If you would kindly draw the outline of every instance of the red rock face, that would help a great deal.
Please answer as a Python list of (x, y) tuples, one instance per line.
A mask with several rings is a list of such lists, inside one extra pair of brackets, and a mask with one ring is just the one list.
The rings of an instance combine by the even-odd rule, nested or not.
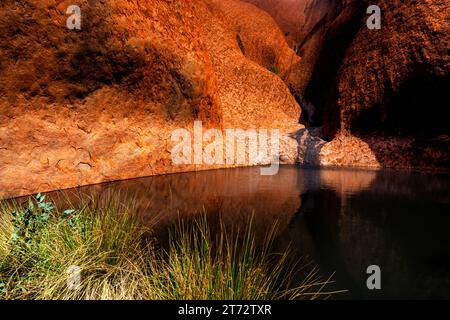
[[(269, 0), (247, 0), (270, 12), (286, 33), (296, 29), (296, 40), (299, 47), (299, 55), (303, 58), (298, 67), (305, 73), (298, 93), (314, 103), (319, 111), (317, 116), (320, 122), (326, 123), (330, 136), (351, 123), (356, 126), (362, 110), (379, 108), (376, 115), (370, 115), (393, 125), (402, 119), (394, 111), (393, 104), (401, 104), (402, 96), (420, 89), (431, 97), (439, 94), (448, 80), (449, 62), (446, 44), (449, 40), (449, 12), (450, 4), (446, 0), (390, 1), (361, 1), (339, 0), (334, 1), (292, 0), (281, 1)], [(382, 30), (369, 30), (366, 26), (367, 15), (365, 10), (372, 4), (379, 5), (382, 11)], [(340, 109), (345, 112), (343, 123), (339, 123)], [(362, 127), (366, 123), (362, 114)], [(413, 100), (405, 102), (413, 104)], [(427, 103), (419, 97), (422, 103)]]
[[(328, 1), (300, 0), (288, 1), (250, 0), (273, 15), (286, 32), (297, 30), (296, 39), (302, 59), (291, 68), (292, 77), (286, 81), (292, 92), (303, 105), (305, 122), (311, 125), (323, 127), (324, 136), (329, 139), (337, 138), (333, 145), (324, 148), (323, 164), (344, 165), (422, 167), (448, 167), (450, 162), (448, 137), (450, 133), (446, 122), (444, 101), (448, 100), (446, 92), (449, 82), (450, 67), (448, 51), (450, 40), (450, 2), (443, 0), (392, 1), (356, 1), (346, 0)], [(369, 16), (366, 12), (368, 5), (378, 4), (383, 12), (381, 30), (370, 30), (365, 24)], [(364, 156), (367, 146), (371, 152), (370, 160)], [(298, 11), (294, 19), (293, 8), (303, 8), (303, 12)], [(356, 136), (352, 138), (341, 138), (350, 135)]]
[(325, 1), (321, 0), (245, 0), (244, 1), (251, 3), (268, 12), (275, 20), (283, 30), (290, 44), (300, 43), (306, 38), (312, 35), (320, 26), (324, 22), (328, 15), (332, 15), (337, 1), (333, 0)]
[[(449, 84), (450, 62), (445, 43), (450, 43), (449, 24), (444, 22), (449, 20), (450, 5), (448, 1), (435, 0), (410, 3), (383, 1), (378, 2), (383, 12), (381, 30), (369, 30), (365, 24), (367, 16), (359, 7), (345, 7), (340, 16), (350, 18), (337, 20), (331, 26), (326, 37), (311, 78), (306, 88), (304, 98), (314, 103), (316, 122), (323, 125), (328, 136), (353, 135), (370, 147), (371, 152), (380, 166), (397, 167), (449, 167), (450, 161), (449, 128), (444, 119), (446, 112), (442, 101), (446, 100), (446, 88)], [(363, 155), (359, 148), (344, 142), (352, 140), (339, 138), (341, 142), (339, 148), (330, 148), (335, 150), (334, 155), (341, 154), (342, 164), (359, 164), (353, 159), (345, 160), (348, 154)], [(359, 21), (360, 27), (355, 30), (352, 26)], [(363, 16), (362, 20), (353, 17)]]
[[(279, 67), (281, 72), (289, 67), (288, 60), (293, 59), (293, 53), (284, 41), (282, 33), (271, 18), (263, 11), (236, 0), (212, 0), (207, 2), (209, 5), (208, 10), (201, 13), (206, 45), (211, 54), (215, 73), (217, 77), (222, 106), (225, 127), (238, 128), (279, 128), (286, 132), (292, 132), (299, 128), (298, 121), (301, 111), (297, 103), (280, 77), (270, 70), (270, 66)], [(256, 53), (266, 51), (276, 53), (273, 57)], [(266, 37), (262, 37), (260, 30), (271, 30), (265, 33)], [(249, 16), (253, 19), (242, 20), (242, 16)]]
[(237, 34), (237, 41), (244, 56), (271, 71), (278, 74), (285, 74), (292, 66), (300, 61), (299, 56), (289, 47), (285, 37), (281, 29), (269, 14), (253, 5), (241, 1), (231, 0), (220, 1), (218, 0), (211, 1), (217, 9), (221, 11), (229, 23)]
[(377, 32), (364, 27), (359, 31), (347, 51), (338, 74), (339, 88), (339, 104), (343, 110), (343, 119), (344, 129), (352, 130), (371, 129), (370, 127), (403, 131), (409, 133), (432, 133), (439, 134), (448, 133), (448, 125), (442, 121), (444, 110), (445, 87), (449, 87), (450, 61), (447, 47), (450, 42), (450, 24), (445, 22), (450, 20), (450, 2), (442, 0), (418, 1), (408, 4), (404, 2), (379, 1), (383, 12), (382, 29)]
[[(391, 1), (345, 0), (198, 0), (172, 1), (78, 0), (82, 13), (82, 29), (77, 31), (66, 29), (66, 9), (73, 2), (50, 0), (3, 0), (0, 4), (0, 191), (0, 197), (5, 197), (164, 173), (212, 168), (204, 165), (173, 166), (171, 162), (171, 133), (178, 128), (192, 128), (194, 120), (202, 120), (207, 128), (278, 128), (285, 134), (299, 130), (299, 117), (308, 126), (321, 127), (325, 141), (307, 131), (299, 133), (301, 162), (327, 165), (433, 167), (450, 167), (450, 135), (445, 114), (450, 67), (448, 51), (450, 2), (446, 0)], [(368, 4), (378, 4), (382, 9), (382, 30), (369, 30), (366, 25)], [(284, 135), (284, 156), (289, 162), (296, 158), (296, 142)]]
[(247, 2), (251, 3), (268, 12), (275, 20), (285, 33), (287, 39), (291, 41), (299, 40), (302, 36), (301, 29), (306, 20), (305, 12), (307, 0), (288, 0), (284, 1), (270, 0), (244, 0)]
[(78, 1), (82, 9), (82, 30), (73, 31), (66, 28), (66, 8), (73, 2), (37, 1), (2, 1), (0, 13), (1, 34), (0, 39), (0, 177), (0, 197), (12, 196), (165, 172), (178, 169), (170, 166), (170, 147), (167, 142), (172, 130), (199, 118), (211, 125), (220, 125), (222, 113), (210, 57), (203, 42), (201, 27), (192, 1), (169, 4), (161, 1), (147, 1), (145, 5), (120, 0), (114, 1)]
[[(311, 0), (288, 0), (284, 1), (268, 0), (246, 0), (269, 12), (279, 24), (285, 33), (290, 45), (296, 50), (301, 60), (293, 63), (283, 79), (288, 85), (293, 95), (301, 102), (305, 112), (302, 120), (306, 123), (316, 123), (318, 118), (328, 117), (329, 113), (315, 112), (312, 104), (304, 99), (306, 90), (316, 69), (316, 64), (324, 50), (322, 50), (325, 43), (332, 41), (339, 42), (350, 42), (355, 32), (350, 30), (337, 31), (337, 25), (351, 25), (348, 20), (355, 20), (355, 6), (359, 6), (360, 12), (363, 7), (360, 2), (356, 2), (340, 0), (327, 1)], [(320, 79), (327, 91), (334, 76), (329, 76), (333, 71), (330, 65), (327, 70), (322, 70)], [(329, 55), (341, 56), (344, 54), (333, 48)], [(333, 122), (338, 119), (327, 119), (320, 122), (323, 123)], [(353, 24), (353, 28), (359, 28), (360, 24), (358, 20)], [(349, 44), (343, 44), (344, 47)]]
[[(170, 1), (151, 0), (143, 2), (117, 0), (107, 1), (77, 1), (82, 10), (82, 27), (80, 31), (66, 29), (66, 9), (72, 1), (34, 0), (5, 0), (0, 3), (0, 127), (0, 198), (171, 172), (207, 169), (215, 166), (197, 165), (174, 166), (171, 161), (171, 133), (178, 128), (192, 129), (194, 120), (202, 120), (205, 127), (226, 128), (244, 124), (252, 128), (276, 126), (285, 131), (298, 129), (299, 107), (282, 80), (263, 66), (244, 56), (238, 45), (236, 31), (222, 12), (206, 0)], [(262, 11), (254, 11), (254, 16), (262, 15), (264, 23), (275, 23)], [(282, 46), (280, 32), (272, 42)], [(245, 92), (253, 93), (244, 100)]]
[[(104, 87), (114, 84), (133, 95), (150, 98), (162, 104), (169, 117), (191, 117), (198, 112), (205, 119), (210, 118), (216, 122), (220, 121), (220, 107), (215, 99), (214, 84), (209, 82), (212, 70), (209, 56), (204, 47), (198, 20), (195, 16), (192, 2), (169, 6), (157, 1), (150, 1), (144, 6), (116, 0), (112, 1), (81, 1), (83, 23), (81, 31), (72, 31), (65, 28), (67, 16), (65, 12), (71, 1), (2, 1), (1, 22), (3, 32), (0, 39), (2, 54), (0, 91), (12, 104), (20, 97), (27, 99), (39, 98), (38, 103), (48, 105), (52, 103), (71, 102), (87, 97)], [(181, 103), (183, 108), (171, 110)], [(179, 34), (175, 33), (174, 28), (179, 28)], [(159, 19), (151, 19), (152, 14)]]

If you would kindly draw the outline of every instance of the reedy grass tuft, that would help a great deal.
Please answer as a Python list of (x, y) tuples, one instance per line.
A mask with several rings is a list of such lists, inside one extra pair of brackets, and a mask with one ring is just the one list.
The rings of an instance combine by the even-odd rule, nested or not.
[[(269, 234), (263, 244), (256, 244), (251, 218), (243, 230), (227, 230), (222, 223), (218, 233), (213, 236), (204, 216), (195, 219), (194, 223), (178, 222), (171, 233), (168, 248), (162, 249), (157, 246), (157, 240), (152, 234), (152, 225), (144, 227), (136, 213), (136, 203), (132, 200), (125, 204), (112, 195), (107, 201), (101, 203), (93, 198), (81, 201), (73, 215), (66, 217), (63, 210), (55, 209), (45, 228), (36, 233), (30, 244), (20, 246), (11, 240), (14, 233), (13, 213), (24, 209), (17, 203), (2, 203), (0, 210), (0, 299), (156, 299), (160, 300), (195, 299), (257, 300), (266, 299), (312, 299), (331, 294), (323, 291), (330, 280), (321, 280), (316, 269), (306, 276), (300, 286), (293, 286), (293, 280), (297, 267), (288, 262), (288, 252), (274, 254), (270, 251), (275, 232)], [(81, 269), (80, 287), (74, 289), (67, 285), (68, 276), (67, 271), (72, 265)], [(68, 200), (67, 203), (71, 208), (76, 208)]]

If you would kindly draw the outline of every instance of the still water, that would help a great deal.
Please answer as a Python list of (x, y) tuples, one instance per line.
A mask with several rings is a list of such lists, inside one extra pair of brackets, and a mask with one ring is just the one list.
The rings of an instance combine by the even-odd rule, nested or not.
[[(259, 168), (244, 168), (177, 174), (145, 178), (81, 188), (82, 192), (100, 195), (113, 189), (120, 192), (120, 196), (126, 198), (134, 197), (138, 200), (140, 213), (147, 219), (152, 220), (156, 216), (163, 217), (158, 226), (163, 230), (171, 219), (190, 218), (205, 211), (213, 231), (222, 219), (227, 225), (243, 225), (253, 213), (257, 236), (263, 237), (273, 225), (277, 225), (276, 244), (280, 247), (290, 246), (292, 258), (306, 257), (319, 267), (322, 275), (326, 277), (335, 272), (333, 289), (345, 289), (349, 291), (332, 297), (337, 299), (410, 298), (414, 299), (435, 298), (450, 298), (450, 174), (389, 171), (373, 171), (346, 169), (305, 169), (294, 166), (283, 166), (277, 176), (261, 176)], [(366, 272), (369, 265), (378, 265), (381, 269), (381, 290), (368, 290), (366, 281), (369, 276)]]

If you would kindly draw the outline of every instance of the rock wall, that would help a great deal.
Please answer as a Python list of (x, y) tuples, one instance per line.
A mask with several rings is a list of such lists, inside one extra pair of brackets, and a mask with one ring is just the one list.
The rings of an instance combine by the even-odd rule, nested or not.
[(378, 129), (389, 129), (414, 133), (449, 133), (448, 127), (442, 117), (437, 116), (445, 113), (444, 99), (449, 97), (445, 92), (450, 80), (450, 59), (448, 53), (448, 43), (450, 43), (450, 2), (443, 0), (424, 1), (378, 1), (383, 13), (382, 28), (378, 32), (363, 27), (358, 33), (346, 53), (338, 74), (339, 104), (343, 111), (342, 119), (343, 129), (352, 130), (371, 129), (371, 125)]
[[(364, 10), (369, 3), (365, 3), (362, 9), (358, 6), (344, 6), (341, 14), (331, 27), (333, 31), (328, 33), (305, 92), (304, 98), (315, 106), (316, 121), (324, 126), (325, 135), (329, 137), (337, 136), (325, 150), (333, 157), (325, 156), (324, 162), (335, 165), (366, 165), (367, 161), (361, 161), (370, 149), (372, 166), (415, 168), (448, 168), (450, 164), (450, 133), (445, 121), (445, 108), (443, 104), (448, 98), (445, 88), (449, 85), (450, 63), (446, 44), (450, 42), (449, 24), (444, 22), (449, 20), (450, 5), (448, 1), (434, 0), (409, 2), (377, 1), (383, 13), (381, 30), (370, 30), (364, 25), (367, 17)], [(350, 35), (348, 45), (342, 47), (342, 33)], [(354, 21), (361, 21), (359, 29), (353, 29)], [(325, 71), (329, 76), (324, 78)], [(343, 54), (335, 56), (335, 52)]]
[[(202, 120), (205, 128), (224, 128), (232, 126), (263, 127), (279, 125), (284, 133), (299, 128), (300, 108), (281, 79), (264, 67), (245, 57), (240, 50), (235, 29), (213, 2), (200, 0), (172, 1), (149, 0), (144, 2), (119, 0), (103, 1), (5, 0), (0, 3), (0, 163), (0, 198), (171, 172), (209, 169), (218, 166), (196, 165), (173, 166), (171, 159), (171, 134), (174, 129), (185, 128), (192, 130), (194, 120)], [(79, 4), (82, 12), (82, 27), (79, 31), (66, 29), (66, 9), (71, 4)], [(296, 142), (290, 138), (287, 148), (296, 149)], [(267, 23), (274, 23), (264, 18)]]
[[(442, 0), (391, 1), (341, 0), (332, 1), (298, 0), (286, 1), (248, 0), (271, 13), (287, 33), (297, 30), (294, 43), (302, 60), (292, 66), (291, 76), (285, 80), (304, 109), (302, 121), (309, 126), (322, 127), (322, 138), (332, 142), (322, 148), (321, 157), (315, 157), (320, 165), (335, 165), (401, 167), (450, 167), (450, 133), (446, 122), (444, 101), (449, 100), (445, 88), (449, 85), (450, 61), (448, 53), (450, 2)], [(378, 5), (382, 10), (381, 30), (370, 30), (365, 24), (369, 16), (366, 11), (369, 5)], [(297, 14), (292, 13), (294, 8), (301, 9)]]
[[(270, 48), (275, 52), (281, 51), (277, 56), (277, 61), (292, 53), (285, 43), (281, 38), (282, 34), (273, 21), (262, 11), (235, 0), (212, 0), (208, 2), (208, 10), (204, 10), (198, 13), (202, 16), (202, 22), (205, 34), (205, 43), (211, 53), (214, 71), (218, 80), (219, 93), (222, 102), (223, 120), (225, 127), (248, 129), (249, 128), (278, 128), (285, 132), (291, 132), (300, 128), (298, 121), (301, 111), (299, 106), (280, 77), (266, 68), (264, 57), (256, 58), (256, 54), (248, 56), (244, 53), (256, 52), (261, 48)], [(258, 25), (264, 29), (275, 28), (272, 32), (272, 36), (268, 36), (263, 40), (259, 31), (251, 32), (258, 29), (254, 25)], [(245, 21), (239, 18), (250, 12), (254, 16), (261, 14), (260, 20), (249, 19)], [(243, 42), (239, 44), (237, 26), (246, 33), (242, 36)]]
[(330, 23), (339, 15), (338, 11), (342, 4), (337, 5), (339, 0), (330, 0), (326, 1), (316, 0), (289, 0), (285, 1), (269, 0), (244, 0), (253, 4), (266, 11), (275, 19), (282, 29), (289, 44), (296, 52), (301, 59), (293, 62), (290, 67), (289, 71), (283, 75), (283, 79), (288, 85), (292, 93), (299, 101), (303, 102), (302, 106), (305, 112), (303, 122), (310, 122), (315, 111), (303, 100), (306, 88), (313, 73), (315, 65), (321, 52), (327, 32), (330, 28)]
[(237, 35), (237, 41), (244, 56), (271, 71), (277, 74), (283, 74), (287, 72), (292, 65), (299, 62), (300, 58), (289, 46), (283, 33), (280, 28), (270, 15), (253, 5), (240, 1), (220, 1), (216, 0), (212, 2), (227, 18)]
[[(449, 168), (450, 164), (450, 140), (443, 102), (447, 101), (450, 65), (448, 52), (450, 3), (445, 0), (391, 1), (385, 0), (369, 1), (382, 7), (382, 30), (369, 30), (366, 26), (368, 0), (257, 0), (109, 1), (3, 0), (0, 6), (0, 198), (165, 173), (216, 168), (223, 165), (193, 165), (174, 166), (171, 160), (171, 133), (178, 128), (192, 129), (194, 120), (202, 120), (205, 128), (280, 129), (282, 133), (281, 160), (291, 163), (297, 161), (306, 164), (338, 166)], [(66, 28), (66, 8), (72, 4), (80, 5), (82, 13), (82, 28), (78, 31)], [(248, 165), (261, 163), (248, 161)]]
[(251, 3), (268, 12), (275, 20), (282, 29), (290, 44), (300, 43), (313, 34), (314, 32), (320, 25), (320, 23), (327, 15), (332, 14), (336, 0), (285, 0), (281, 1), (277, 0), (244, 0), (247, 2)]

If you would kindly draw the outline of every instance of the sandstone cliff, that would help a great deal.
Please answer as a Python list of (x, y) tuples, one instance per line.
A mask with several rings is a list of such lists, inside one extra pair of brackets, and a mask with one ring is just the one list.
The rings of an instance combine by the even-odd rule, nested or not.
[[(0, 4), (0, 196), (5, 197), (164, 173), (215, 168), (220, 166), (192, 165), (174, 166), (171, 160), (171, 133), (178, 128), (192, 129), (194, 120), (202, 120), (205, 128), (280, 129), (283, 135), (281, 155), (283, 161), (319, 165), (449, 168), (450, 164), (450, 139), (445, 114), (450, 67), (448, 51), (450, 3), (445, 0), (394, 1), (320, 0), (200, 0), (170, 1), (80, 0), (74, 1), (3, 0)], [(66, 28), (66, 8), (72, 4), (80, 5), (82, 13), (82, 27), (79, 31)], [(382, 9), (382, 30), (369, 30), (366, 25), (368, 4), (378, 4)]]
[(232, 1), (228, 0), (224, 1), (214, 0), (212, 2), (226, 17), (237, 35), (237, 41), (243, 54), (249, 59), (277, 74), (283, 74), (289, 70), (292, 65), (298, 63), (300, 60), (299, 56), (290, 48), (283, 33), (275, 21), (271, 18), (269, 14), (253, 5), (240, 1), (234, 0)]
[(333, 9), (333, 4), (337, 1), (309, 0), (285, 0), (281, 1), (277, 0), (244, 0), (247, 2), (251, 3), (268, 12), (275, 20), (284, 31), (287, 39), (289, 40), (290, 44), (298, 43), (312, 35), (313, 30), (317, 30), (320, 24)]
[[(266, 48), (278, 53), (276, 60), (281, 61), (285, 58), (289, 58), (291, 52), (285, 43), (281, 33), (274, 22), (262, 11), (235, 0), (213, 0), (208, 2), (208, 10), (201, 11), (203, 28), (205, 32), (205, 43), (211, 53), (213, 68), (218, 79), (219, 93), (221, 97), (224, 123), (226, 127), (247, 129), (248, 128), (279, 128), (286, 132), (294, 131), (299, 128), (298, 121), (300, 114), (300, 108), (280, 77), (268, 70), (264, 54), (258, 58), (255, 53)], [(254, 16), (262, 15), (256, 21), (252, 19), (236, 22), (240, 17), (249, 13)], [(263, 40), (257, 26), (264, 29), (276, 28)], [(240, 46), (238, 40), (237, 25), (240, 25), (243, 42)]]
[[(295, 40), (298, 52), (302, 59), (292, 67), (291, 78), (285, 79), (292, 92), (303, 105), (303, 121), (309, 125), (322, 127), (323, 137), (333, 141), (327, 145), (315, 143), (315, 164), (410, 167), (448, 167), (450, 163), (450, 133), (446, 122), (444, 101), (448, 100), (446, 92), (449, 83), (450, 63), (448, 54), (450, 2), (443, 0), (392, 1), (383, 0), (373, 1), (340, 0), (330, 1), (302, 0), (282, 1), (260, 0), (247, 0), (270, 12), (288, 34), (297, 29)], [(382, 11), (382, 30), (369, 30), (365, 23), (369, 16), (366, 11), (369, 5), (378, 5)], [(294, 15), (292, 8), (302, 8)]]
[(106, 1), (81, 0), (76, 2), (82, 10), (82, 27), (80, 31), (66, 29), (66, 9), (74, 1), (7, 0), (0, 3), (0, 171), (0, 198), (103, 182), (178, 171), (205, 169), (210, 167), (199, 165), (173, 166), (171, 162), (171, 132), (178, 128), (192, 128), (194, 120), (202, 120), (205, 127), (223, 128), (228, 126), (245, 125), (249, 127), (282, 126), (282, 132), (298, 129), (299, 107), (279, 77), (243, 55), (238, 45), (236, 31), (219, 9), (213, 8), (214, 4), (204, 0), (172, 1), (151, 0), (143, 2), (118, 0)]

